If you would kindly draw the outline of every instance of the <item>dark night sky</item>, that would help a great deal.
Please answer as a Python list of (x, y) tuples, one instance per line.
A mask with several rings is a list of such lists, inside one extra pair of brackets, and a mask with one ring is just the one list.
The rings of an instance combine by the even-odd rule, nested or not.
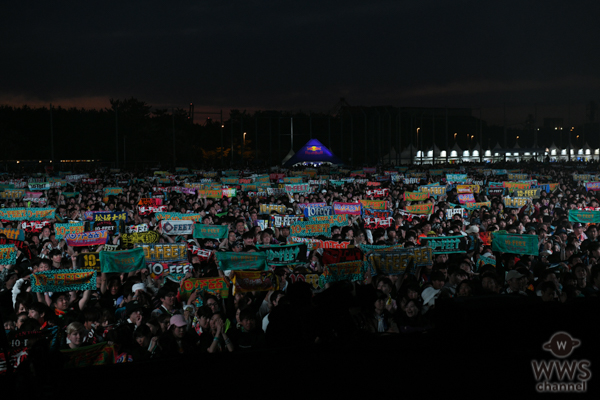
[(0, 65), (0, 104), (46, 106), (51, 103), (65, 107), (109, 107), (108, 98), (135, 97), (159, 108), (186, 107), (193, 101), (197, 110), (278, 109), (329, 111), (343, 96), (351, 105), (434, 106), (483, 108), (482, 118), (501, 124), (501, 109), (506, 103), (510, 123), (523, 121), (537, 103), (538, 121), (548, 116), (568, 117), (568, 103), (574, 124), (585, 117), (585, 103), (597, 99), (600, 86), (600, 3), (591, 1), (417, 1), (350, 1), (342, 2), (308, 1), (297, 2), (277, 1), (176, 1), (72, 2), (67, 6), (60, 2), (15, 2), (4, 6), (0, 20), (2, 61)]

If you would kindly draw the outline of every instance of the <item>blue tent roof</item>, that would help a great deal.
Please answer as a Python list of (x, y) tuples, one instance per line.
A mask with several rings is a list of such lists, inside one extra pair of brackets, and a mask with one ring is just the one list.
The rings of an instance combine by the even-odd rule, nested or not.
[(306, 162), (339, 164), (343, 164), (341, 160), (335, 156), (332, 152), (317, 139), (311, 139), (294, 154), (284, 165), (284, 167), (290, 167), (296, 164)]

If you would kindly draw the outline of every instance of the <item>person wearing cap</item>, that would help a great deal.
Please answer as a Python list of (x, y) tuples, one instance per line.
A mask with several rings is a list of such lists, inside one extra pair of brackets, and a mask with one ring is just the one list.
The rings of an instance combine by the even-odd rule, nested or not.
[(501, 294), (514, 294), (528, 296), (527, 292), (525, 290), (525, 286), (527, 283), (527, 277), (516, 270), (509, 270), (506, 276), (506, 282), (508, 283), (508, 287), (503, 290)]
[(465, 231), (467, 235), (475, 236), (476, 235), (479, 233), (479, 228), (477, 225), (473, 224), (471, 224)]
[(576, 222), (572, 225), (575, 236), (579, 239), (580, 242), (582, 242), (588, 238), (586, 234), (586, 233), (583, 232), (583, 227), (581, 223), (577, 222)]
[(138, 328), (142, 324), (143, 316), (143, 306), (137, 301), (132, 301), (127, 303), (124, 315), (127, 323), (133, 325), (134, 330)]
[(243, 250), (244, 246), (242, 241), (240, 240), (236, 240), (233, 244), (232, 242), (231, 248), (230, 250), (234, 252), (240, 252)]
[(161, 335), (158, 340), (160, 351), (159, 357), (174, 357), (174, 356), (194, 354), (199, 350), (197, 345), (199, 337), (194, 331), (188, 329), (188, 325), (182, 314), (176, 314), (170, 318), (168, 327), (166, 332)]

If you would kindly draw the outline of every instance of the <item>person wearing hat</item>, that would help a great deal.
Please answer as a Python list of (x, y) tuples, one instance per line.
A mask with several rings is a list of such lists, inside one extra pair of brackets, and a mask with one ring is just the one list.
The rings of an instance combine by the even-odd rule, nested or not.
[(187, 323), (182, 314), (176, 314), (170, 318), (167, 330), (160, 336), (158, 341), (160, 350), (159, 357), (169, 357), (192, 354), (198, 352), (198, 348), (197, 344), (199, 337), (193, 330), (189, 330)]
[(576, 222), (572, 225), (575, 236), (582, 242), (588, 238), (586, 234), (586, 233), (583, 232), (583, 227), (581, 223), (577, 222)]
[(142, 323), (143, 317), (143, 313), (144, 307), (137, 301), (132, 301), (127, 303), (125, 310), (124, 316), (128, 324), (132, 324), (134, 330), (138, 328)]
[(532, 235), (537, 235), (537, 231), (535, 226), (533, 224), (529, 224), (526, 229), (526, 230), (525, 234)]
[(525, 285), (527, 284), (527, 277), (516, 270), (509, 270), (506, 276), (506, 282), (508, 283), (508, 287), (503, 290), (500, 294), (515, 294), (527, 296), (525, 289)]
[(231, 251), (236, 252), (240, 252), (242, 251), (244, 246), (242, 241), (241, 240), (237, 240), (231, 244)]

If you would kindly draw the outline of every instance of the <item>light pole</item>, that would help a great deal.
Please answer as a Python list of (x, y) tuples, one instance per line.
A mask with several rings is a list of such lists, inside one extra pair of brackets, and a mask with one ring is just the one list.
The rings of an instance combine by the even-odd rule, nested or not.
[(421, 145), (420, 147), (419, 142), (419, 137), (420, 127), (417, 127), (416, 134), (417, 138), (416, 142), (417, 148), (417, 154), (419, 154), (419, 151), (421, 151), (421, 165), (422, 163), (422, 150), (420, 150)]

